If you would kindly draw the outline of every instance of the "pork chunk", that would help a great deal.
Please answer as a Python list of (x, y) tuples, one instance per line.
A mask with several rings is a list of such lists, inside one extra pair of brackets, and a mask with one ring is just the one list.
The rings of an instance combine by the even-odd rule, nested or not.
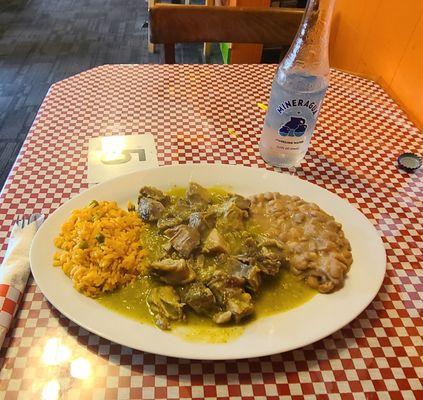
[(187, 259), (195, 248), (200, 244), (200, 235), (197, 229), (191, 227), (187, 225), (182, 224), (172, 229), (165, 231), (166, 235), (170, 236), (170, 242), (172, 246), (182, 257)]
[(191, 205), (196, 207), (200, 209), (205, 209), (210, 202), (211, 198), (209, 191), (197, 183), (191, 182), (186, 193), (186, 199)]
[(156, 325), (163, 330), (169, 330), (171, 322), (183, 319), (184, 316), (183, 311), (183, 305), (180, 301), (180, 297), (172, 286), (161, 286), (151, 289), (151, 290), (147, 298), (147, 302), (149, 310), (153, 317)]
[(151, 263), (150, 269), (154, 275), (158, 276), (160, 280), (171, 285), (183, 285), (193, 281), (196, 277), (195, 273), (189, 266), (185, 259), (181, 259), (177, 260), (171, 259), (165, 259)]
[(140, 189), (139, 194), (138, 201), (142, 198), (149, 198), (160, 202), (164, 204), (166, 204), (169, 200), (169, 196), (164, 194), (163, 192), (156, 188), (148, 186), (145, 186)]
[(193, 309), (196, 313), (204, 315), (210, 315), (217, 311), (217, 305), (216, 300), (211, 290), (202, 283), (197, 281), (189, 285), (180, 289), (180, 295), (183, 302)]
[(138, 209), (139, 214), (142, 220), (149, 222), (153, 222), (158, 220), (161, 216), (165, 208), (161, 202), (148, 198), (141, 198), (139, 202)]
[(223, 312), (231, 312), (231, 318), (237, 323), (254, 312), (254, 307), (251, 295), (243, 290), (241, 281), (233, 278), (221, 271), (217, 271), (207, 285), (213, 293)]
[(223, 237), (216, 228), (213, 228), (205, 240), (202, 251), (205, 253), (227, 253), (228, 251), (228, 246)]

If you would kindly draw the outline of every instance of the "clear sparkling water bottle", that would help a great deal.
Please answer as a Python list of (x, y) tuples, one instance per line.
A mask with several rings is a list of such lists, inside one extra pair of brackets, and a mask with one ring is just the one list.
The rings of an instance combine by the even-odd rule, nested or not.
[(330, 23), (333, 7), (335, 0), (308, 0), (304, 15), (300, 28), (288, 52), (278, 68), (274, 78), (260, 142), (260, 152), (263, 159), (269, 164), (280, 167), (288, 167), (297, 166), (305, 156), (308, 148), (328, 85), (329, 78), (328, 44)]

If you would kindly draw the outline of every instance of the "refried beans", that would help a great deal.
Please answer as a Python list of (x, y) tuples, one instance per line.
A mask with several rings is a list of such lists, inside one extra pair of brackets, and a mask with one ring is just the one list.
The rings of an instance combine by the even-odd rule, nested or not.
[(251, 214), (253, 219), (266, 233), (271, 238), (278, 239), (283, 245), (283, 253), (291, 269), (294, 274), (303, 276), (307, 284), (323, 293), (331, 292), (342, 287), (347, 273), (352, 263), (351, 247), (343, 232), (342, 227), (334, 218), (326, 213), (315, 204), (307, 202), (296, 196), (283, 195), (279, 193), (262, 193), (252, 197)]

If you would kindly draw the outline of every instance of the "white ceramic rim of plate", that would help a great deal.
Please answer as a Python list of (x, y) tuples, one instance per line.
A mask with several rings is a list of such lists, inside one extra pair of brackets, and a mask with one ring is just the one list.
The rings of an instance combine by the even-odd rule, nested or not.
[[(332, 334), (353, 320), (364, 310), (377, 294), (384, 278), (386, 267), (386, 256), (382, 240), (373, 225), (351, 204), (323, 188), (293, 176), (258, 168), (219, 164), (181, 164), (139, 171), (110, 180), (86, 190), (66, 202), (49, 216), (37, 233), (31, 247), (30, 256), (32, 273), (38, 286), (50, 303), (68, 318), (89, 331), (117, 343), (136, 349), (167, 356), (194, 359), (225, 360), (255, 357), (284, 352), (308, 345)], [(60, 226), (73, 209), (82, 207), (94, 198), (98, 200), (116, 200), (123, 207), (127, 200), (134, 199), (140, 187), (145, 184), (167, 189), (173, 186), (185, 185), (191, 180), (207, 186), (222, 185), (231, 187), (238, 193), (246, 195), (268, 191), (274, 191), (299, 196), (308, 201), (313, 201), (343, 224), (346, 236), (351, 242), (354, 261), (343, 289), (329, 295), (316, 295), (313, 299), (299, 307), (283, 313), (257, 320), (248, 325), (240, 337), (227, 343), (212, 344), (186, 341), (172, 333), (164, 332), (153, 326), (141, 323), (104, 308), (97, 302), (78, 293), (72, 286), (71, 282), (60, 269), (52, 267), (53, 239), (59, 231)]]

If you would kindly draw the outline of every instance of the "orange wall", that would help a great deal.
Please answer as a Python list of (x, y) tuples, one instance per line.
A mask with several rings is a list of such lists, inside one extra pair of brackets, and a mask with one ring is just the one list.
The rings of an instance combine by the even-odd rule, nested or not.
[(381, 84), (402, 107), (419, 128), (423, 130), (423, 0), (337, 0), (332, 25), (330, 53), (332, 66), (369, 77)]
[[(263, 45), (249, 44), (232, 43), (231, 50), (230, 64), (256, 63), (260, 63), (263, 49)], [(229, 0), (229, 6), (238, 7), (264, 7), (266, 8), (270, 6), (270, 0)]]

